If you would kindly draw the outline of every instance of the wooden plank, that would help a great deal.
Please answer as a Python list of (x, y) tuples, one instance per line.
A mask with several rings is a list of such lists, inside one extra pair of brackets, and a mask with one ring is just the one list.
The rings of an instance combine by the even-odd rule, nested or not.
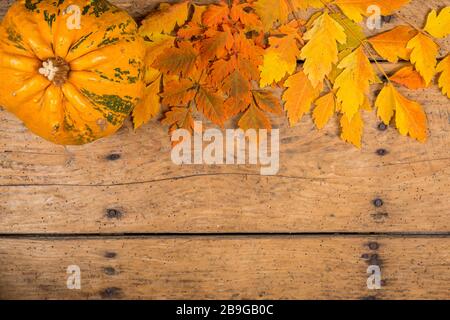
[[(372, 231), (445, 232), (450, 230), (450, 204), (448, 198), (450, 167), (448, 100), (435, 89), (424, 91), (409, 92), (408, 96), (424, 104), (430, 123), (430, 141), (424, 145), (400, 136), (393, 128), (381, 133), (376, 128), (378, 123), (373, 113), (366, 115), (365, 145), (361, 151), (338, 140), (336, 123), (330, 124), (325, 131), (317, 131), (308, 118), (294, 128), (288, 128), (284, 119), (277, 119), (281, 129), (281, 169), (276, 177), (260, 177), (258, 167), (226, 166), (175, 166), (170, 159), (170, 145), (163, 127), (154, 122), (135, 133), (128, 125), (117, 135), (87, 146), (64, 149), (46, 142), (26, 132), (11, 115), (1, 112), (0, 157), (0, 207), (3, 213), (0, 217), (0, 232), (7, 233), (21, 232), (77, 233), (118, 232), (266, 232)], [(377, 198), (382, 198), (384, 205), (378, 208), (371, 203)], [(120, 159), (113, 161), (108, 160), (109, 154), (120, 154)], [(387, 155), (381, 157), (375, 152), (380, 149), (387, 150)]]
[[(450, 271), (449, 238), (405, 237), (330, 237), (322, 236), (306, 237), (284, 236), (280, 237), (252, 237), (214, 238), (188, 237), (85, 239), (1, 239), (0, 244), (0, 298), (5, 299), (184, 299), (396, 299), (447, 299), (450, 293)], [(66, 286), (67, 277), (66, 270), (69, 265), (79, 265), (81, 272), (81, 290), (68, 290)], [(368, 290), (367, 285), (367, 269), (369, 265), (380, 266), (382, 285), (382, 290)]]
[[(4, 214), (0, 215), (0, 233), (22, 233), (175, 232), (269, 232), (369, 231), (444, 232), (449, 230), (449, 204), (447, 200), (450, 154), (448, 146), (449, 119), (448, 100), (435, 88), (406, 93), (409, 97), (422, 103), (427, 111), (430, 124), (430, 139), (426, 146), (399, 136), (394, 129), (382, 133), (376, 130), (378, 122), (373, 115), (366, 115), (365, 145), (362, 152), (338, 140), (336, 120), (323, 131), (315, 130), (308, 116), (296, 128), (288, 128), (285, 119), (279, 118), (273, 120), (281, 130), (281, 169), (278, 177), (259, 177), (259, 167), (246, 166), (175, 166), (170, 159), (170, 146), (165, 129), (154, 121), (135, 133), (128, 123), (117, 135), (87, 146), (62, 148), (31, 135), (12, 115), (0, 111), (0, 208)], [(443, 1), (413, 2), (399, 13), (408, 14), (408, 21), (423, 19), (429, 7), (439, 7)], [(115, 1), (121, 7), (141, 13), (148, 11), (155, 1)], [(385, 203), (381, 208), (374, 207), (371, 201), (380, 197)], [(375, 152), (380, 149), (387, 150), (387, 155), (380, 157)], [(120, 155), (119, 159), (110, 161), (112, 155)]]

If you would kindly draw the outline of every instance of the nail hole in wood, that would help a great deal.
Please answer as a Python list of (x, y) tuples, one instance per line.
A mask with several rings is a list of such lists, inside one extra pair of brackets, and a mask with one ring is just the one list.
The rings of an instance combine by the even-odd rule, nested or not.
[(377, 250), (379, 248), (379, 244), (376, 242), (370, 242), (368, 245), (370, 250)]
[(373, 205), (378, 208), (383, 206), (384, 203), (382, 199), (378, 198), (373, 200)]
[(381, 122), (380, 124), (379, 122), (378, 129), (380, 131), (386, 131), (388, 127), (385, 123)]
[(369, 259), (368, 262), (369, 265), (372, 265), (381, 266), (381, 260), (380, 260), (378, 255), (376, 254), (372, 254)]
[(117, 255), (117, 253), (108, 251), (109, 252), (105, 252), (104, 256), (106, 257), (104, 258), (112, 259), (116, 257)]
[(107, 208), (106, 213), (107, 218), (112, 219), (120, 219), (123, 215), (123, 214), (120, 210), (114, 209), (108, 209)]
[(121, 155), (119, 154), (114, 153), (109, 155), (105, 158), (110, 161), (115, 161), (121, 158)]
[(110, 287), (105, 289), (100, 292), (100, 295), (102, 299), (109, 299), (120, 298), (122, 294), (122, 289), (115, 287)]
[(377, 150), (376, 153), (376, 154), (380, 156), (384, 156), (388, 154), (388, 151), (385, 149), (381, 148)]
[(112, 267), (104, 267), (103, 270), (105, 274), (110, 275), (111, 275), (111, 276), (116, 274), (116, 270)]

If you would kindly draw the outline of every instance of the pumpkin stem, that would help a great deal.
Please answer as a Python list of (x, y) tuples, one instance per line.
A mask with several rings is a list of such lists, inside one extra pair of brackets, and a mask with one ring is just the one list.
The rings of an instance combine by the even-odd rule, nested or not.
[(70, 68), (67, 62), (63, 58), (59, 57), (51, 58), (43, 62), (42, 66), (39, 70), (39, 73), (44, 76), (56, 86), (60, 87), (67, 81)]

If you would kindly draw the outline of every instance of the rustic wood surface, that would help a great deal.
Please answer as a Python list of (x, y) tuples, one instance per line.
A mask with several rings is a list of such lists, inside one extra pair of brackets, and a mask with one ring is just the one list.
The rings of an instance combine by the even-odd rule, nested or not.
[[(373, 113), (366, 113), (363, 149), (358, 150), (339, 140), (336, 120), (320, 132), (315, 129), (309, 116), (292, 129), (283, 118), (272, 119), (281, 131), (281, 169), (277, 176), (261, 177), (257, 166), (175, 166), (170, 159), (170, 145), (165, 128), (155, 121), (134, 133), (129, 123), (115, 136), (81, 147), (55, 146), (33, 135), (11, 114), (0, 110), (0, 266), (0, 298), (290, 298), (441, 298), (450, 298), (450, 263), (448, 250), (450, 237), (450, 118), (449, 101), (434, 87), (429, 89), (403, 92), (423, 105), (428, 115), (431, 139), (424, 145), (398, 135), (395, 129), (377, 131), (378, 121)], [(389, 29), (405, 21), (421, 27), (429, 9), (450, 5), (450, 1), (415, 1), (397, 13), (383, 28)], [(130, 12), (139, 20), (158, 3), (152, 0), (114, 1)], [(65, 268), (70, 264), (80, 264), (84, 288), (80, 291), (67, 290)], [(380, 265), (384, 282), (381, 291), (368, 290), (366, 284), (368, 264)], [(13, 0), (3, 0), (0, 6), (0, 18)], [(450, 45), (448, 39), (441, 41), (443, 55), (449, 51)], [(385, 68), (392, 70), (400, 66), (383, 64)], [(381, 199), (383, 204), (377, 208), (374, 199)]]
[[(120, 298), (135, 299), (166, 299), (175, 297), (185, 299), (396, 299), (408, 298), (441, 299), (448, 296), (450, 279), (450, 256), (448, 250), (450, 239), (422, 237), (408, 238), (382, 237), (291, 236), (211, 237), (147, 237), (84, 239), (77, 238), (49, 239), (7, 239), (0, 242), (0, 262), (2, 266), (0, 281), (0, 298), (38, 298), (53, 299), (62, 298), (85, 299)], [(81, 268), (81, 290), (68, 290), (66, 286), (66, 267), (76, 264)], [(378, 265), (382, 269), (382, 290), (367, 290), (368, 265)]]

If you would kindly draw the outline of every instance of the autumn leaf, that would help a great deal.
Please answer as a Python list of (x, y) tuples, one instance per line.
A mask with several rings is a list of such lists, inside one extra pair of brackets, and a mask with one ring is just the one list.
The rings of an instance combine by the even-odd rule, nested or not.
[(195, 23), (193, 24), (201, 25), (202, 23), (203, 16), (204, 12), (208, 9), (208, 6), (204, 5), (192, 4), (194, 11), (192, 14), (192, 16), (190, 22)]
[(228, 60), (224, 59), (219, 59), (212, 63), (210, 73), (210, 77), (209, 77), (212, 84), (216, 86), (221, 84), (224, 80), (226, 78), (235, 70), (238, 68), (236, 56), (231, 56)]
[(159, 97), (160, 89), (160, 77), (156, 79), (150, 84), (146, 88), (144, 94), (144, 98), (134, 109), (132, 113), (133, 124), (135, 129), (137, 129), (146, 123), (160, 112), (160, 95)]
[(280, 103), (280, 99), (273, 94), (274, 93), (267, 90), (254, 90), (253, 89), (252, 94), (257, 105), (260, 109), (270, 113), (277, 114), (282, 114), (283, 111)]
[(325, 12), (325, 13), (315, 20), (311, 29), (304, 34), (304, 39), (310, 41), (302, 48), (300, 57), (305, 60), (304, 67), (304, 71), (314, 87), (321, 83), (327, 75), (331, 72), (333, 64), (336, 64), (338, 60), (338, 50), (337, 43), (345, 44), (347, 38), (343, 27), (339, 24)]
[(345, 44), (338, 43), (338, 50), (341, 52), (345, 50), (353, 50), (360, 46), (366, 39), (363, 29), (360, 25), (354, 22), (344, 15), (336, 13), (331, 15), (331, 16), (338, 24), (342, 26), (347, 37)]
[(437, 66), (436, 71), (441, 74), (440, 75), (438, 79), (438, 84), (441, 89), (443, 94), (450, 98), (450, 55), (449, 55), (441, 61)]
[(226, 116), (224, 108), (224, 99), (219, 93), (211, 91), (210, 89), (204, 87), (200, 87), (195, 100), (196, 104), (198, 110), (202, 113), (211, 121), (218, 125), (223, 126), (224, 121)]
[(264, 129), (271, 130), (271, 124), (269, 119), (264, 112), (259, 109), (253, 102), (250, 106), (240, 119), (238, 123), (238, 126), (245, 131), (251, 129)]
[(202, 18), (203, 24), (203, 25), (208, 26), (215, 26), (227, 21), (229, 18), (229, 7), (225, 4), (221, 4), (217, 5), (210, 5), (203, 14)]
[(259, 0), (255, 2), (254, 7), (263, 24), (265, 32), (266, 31), (270, 30), (274, 25), (277, 21), (280, 24), (284, 24), (288, 22), (288, 17), (294, 13), (292, 12), (302, 9), (307, 9), (308, 7), (317, 8), (323, 8), (325, 4), (331, 2), (331, 0)]
[(411, 1), (409, 0), (336, 0), (334, 3), (342, 10), (344, 14), (354, 21), (357, 22), (361, 22), (364, 16), (366, 16), (371, 13), (367, 11), (370, 6), (376, 6), (380, 8), (382, 15), (389, 15), (400, 8), (404, 5)]
[(282, 97), (285, 102), (285, 110), (286, 110), (290, 125), (293, 126), (298, 123), (304, 114), (310, 111), (312, 102), (319, 96), (322, 86), (313, 87), (311, 83), (303, 71), (300, 71), (291, 76), (285, 81), (284, 86), (286, 89)]
[(140, 32), (141, 36), (151, 38), (158, 37), (160, 33), (169, 34), (174, 30), (177, 25), (180, 26), (184, 24), (187, 21), (189, 12), (189, 6), (190, 6), (188, 2), (184, 2), (176, 4), (160, 3), (158, 10), (154, 12), (145, 19), (142, 23), (142, 27), (140, 28)]
[(163, 104), (169, 106), (187, 106), (194, 97), (196, 93), (195, 84), (191, 80), (187, 79), (181, 79), (177, 80), (173, 80), (166, 83), (164, 87), (164, 91), (161, 95)]
[(260, 19), (257, 15), (252, 12), (247, 12), (247, 10), (252, 8), (250, 4), (245, 2), (243, 3), (236, 4), (231, 7), (230, 14), (231, 18), (235, 21), (239, 21), (243, 24), (249, 26), (256, 27), (262, 24)]
[(407, 43), (407, 48), (412, 50), (410, 58), (411, 62), (414, 64), (416, 69), (424, 79), (427, 86), (429, 85), (432, 80), (434, 76), (436, 71), (435, 67), (437, 62), (438, 46), (434, 41), (425, 35), (421, 33), (419, 33)]
[(325, 95), (317, 99), (314, 104), (316, 106), (313, 111), (313, 119), (318, 129), (323, 129), (330, 119), (334, 113), (336, 108), (335, 107), (336, 103), (334, 93), (330, 92)]
[(340, 122), (342, 131), (341, 133), (341, 137), (343, 140), (352, 144), (361, 149), (362, 143), (363, 123), (360, 112), (356, 112), (350, 120), (346, 115), (342, 115)]
[(295, 72), (297, 65), (297, 60), (300, 55), (299, 43), (303, 42), (299, 28), (298, 22), (294, 21), (288, 25), (283, 26), (279, 31), (283, 33), (277, 33), (275, 36), (269, 37), (269, 48), (265, 51), (263, 64), (260, 66), (261, 74), (260, 87), (264, 87), (270, 85), (274, 82), (278, 82), (283, 79), (286, 75), (290, 75)]
[(408, 26), (398, 26), (393, 29), (375, 36), (369, 39), (370, 43), (379, 55), (387, 60), (392, 63), (396, 63), (400, 59), (409, 60), (410, 56), (411, 50), (406, 47), (408, 43), (418, 32), (412, 28)]
[(273, 27), (275, 22), (278, 22), (282, 24), (286, 23), (291, 10), (287, 1), (285, 0), (259, 0), (255, 2), (254, 6), (257, 13), (261, 19), (263, 26), (264, 30), (267, 31)]
[(170, 131), (172, 132), (177, 129), (183, 129), (187, 130), (192, 133), (194, 124), (191, 108), (187, 107), (172, 107), (169, 111), (165, 113), (165, 118), (160, 123), (170, 126)]
[(193, 69), (198, 56), (198, 53), (190, 43), (186, 42), (181, 42), (178, 49), (176, 47), (167, 49), (163, 55), (159, 56), (159, 59), (154, 62), (152, 66), (157, 69), (164, 73), (176, 75), (180, 74), (185, 76), (189, 74)]
[(243, 111), (247, 108), (251, 101), (251, 91), (250, 93), (251, 86), (250, 81), (247, 79), (236, 69), (225, 79), (222, 88), (225, 93), (227, 93), (228, 97), (227, 101), (225, 102), (228, 116), (231, 116)]
[(425, 88), (426, 86), (425, 82), (421, 75), (411, 66), (406, 66), (397, 71), (394, 75), (390, 76), (389, 79), (394, 82), (402, 85), (406, 87), (407, 88), (414, 90), (418, 89)]
[(336, 92), (337, 101), (341, 106), (342, 113), (346, 115), (348, 119), (352, 120), (352, 118), (364, 104), (367, 95), (369, 91), (370, 84), (379, 82), (378, 78), (375, 74), (371, 64), (364, 52), (363, 48), (360, 47), (346, 57), (339, 63), (338, 68), (343, 70), (336, 79), (334, 85)]
[(430, 34), (434, 37), (439, 38), (444, 38), (450, 34), (450, 7), (444, 7), (440, 12), (438, 16), (436, 10), (432, 10), (429, 14), (427, 20), (424, 30)]
[(427, 137), (427, 123), (426, 116), (422, 108), (418, 103), (408, 99), (399, 93), (392, 84), (387, 84), (380, 93), (375, 104), (378, 109), (378, 114), (385, 124), (389, 124), (395, 112), (395, 122), (400, 134), (405, 136), (409, 134), (413, 138), (424, 143)]
[[(210, 59), (216, 58), (224, 58), (227, 54), (228, 50), (230, 50), (233, 44), (233, 39), (232, 41), (231, 35), (226, 32), (214, 31), (212, 35), (204, 40), (201, 44), (201, 48), (200, 50), (201, 54), (201, 58), (203, 59), (205, 63), (208, 63)], [(231, 42), (228, 42), (229, 38)]]

